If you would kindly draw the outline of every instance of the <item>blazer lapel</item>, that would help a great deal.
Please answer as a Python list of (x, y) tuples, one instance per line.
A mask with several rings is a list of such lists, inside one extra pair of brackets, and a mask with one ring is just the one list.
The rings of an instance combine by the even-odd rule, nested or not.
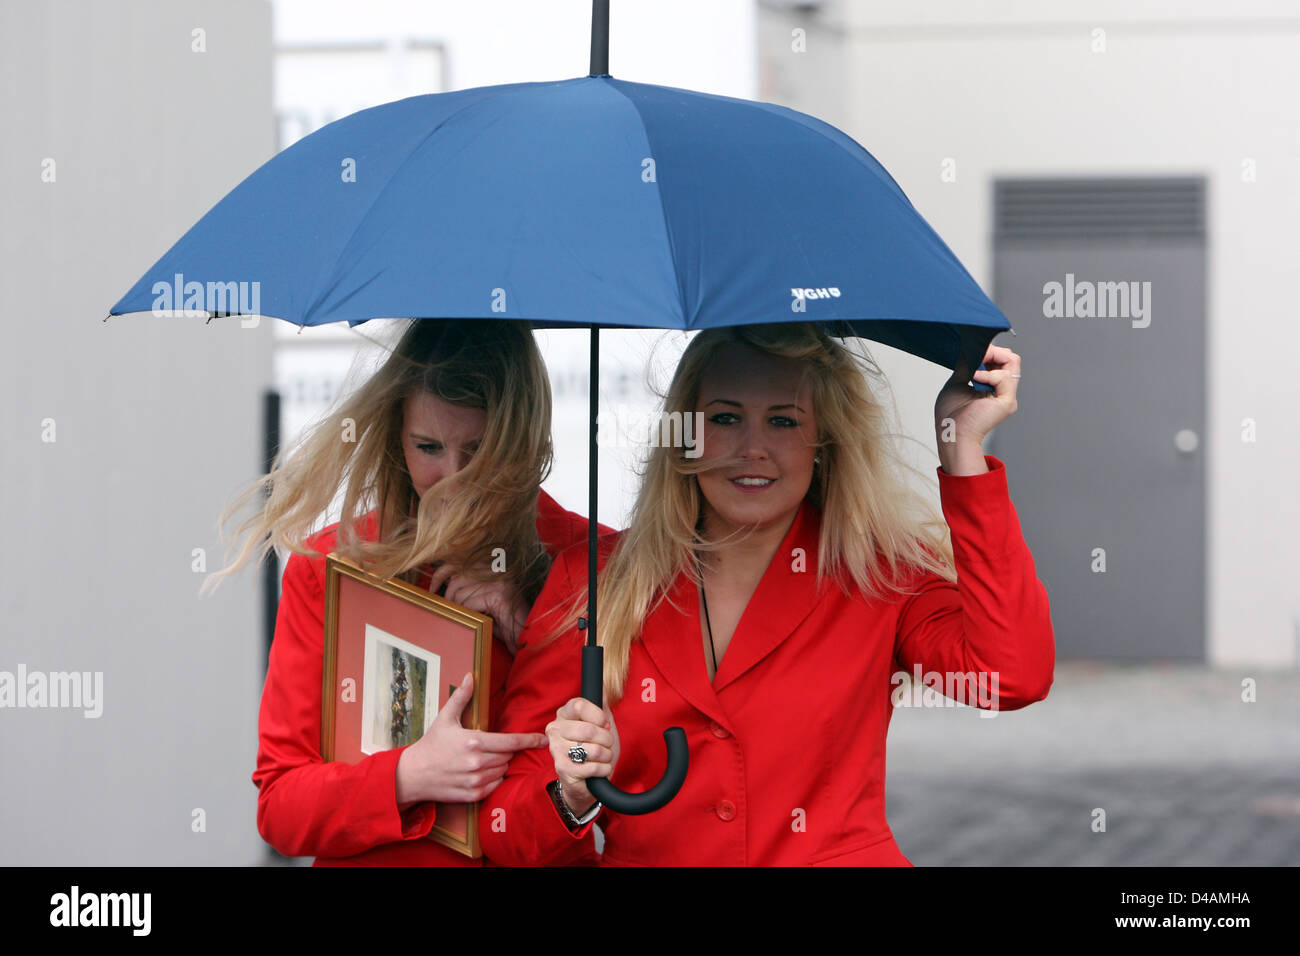
[[(698, 593), (688, 573), (682, 572), (678, 576), (663, 603), (644, 623), (640, 640), (647, 654), (663, 676), (683, 698), (693, 706), (730, 730), (734, 730), (709, 681), (703, 651), (703, 635), (699, 624)], [(672, 608), (668, 601), (674, 602), (681, 611)]]
[(816, 585), (820, 521), (819, 510), (805, 498), (784, 539), (777, 549), (737, 625), (712, 685), (715, 694), (735, 681), (783, 643), (812, 611), (831, 583), (825, 581), (820, 589)]
[(667, 595), (682, 611), (676, 611), (666, 603), (646, 620), (640, 640), (648, 655), (662, 674), (689, 703), (729, 729), (729, 719), (718, 698), (718, 692), (744, 674), (789, 637), (813, 609), (829, 582), (819, 591), (816, 585), (816, 565), (821, 519), (816, 507), (805, 500), (778, 548), (743, 613), (713, 682), (708, 681), (698, 607), (698, 593), (686, 572), (680, 573)]

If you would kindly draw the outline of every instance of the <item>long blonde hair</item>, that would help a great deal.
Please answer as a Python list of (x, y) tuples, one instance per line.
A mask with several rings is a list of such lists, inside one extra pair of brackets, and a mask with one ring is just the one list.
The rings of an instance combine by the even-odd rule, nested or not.
[[(337, 551), (384, 578), (399, 577), (413, 581), (424, 563), (449, 562), (468, 572), (505, 556), (505, 572), (525, 600), (534, 601), (549, 569), (549, 558), (538, 537), (536, 523), (538, 488), (551, 469), (551, 394), (546, 370), (529, 325), (521, 321), (412, 319), (382, 366), (305, 434), (295, 447), (278, 452), (269, 473), (251, 482), (224, 511), (218, 521), (219, 529), (258, 496), (266, 497), (262, 507), (239, 527), (234, 538), (248, 534), (234, 562), (204, 580), (203, 594), (250, 561), (260, 561), (272, 547), (309, 555), (319, 554), (306, 545), (316, 521), (326, 512), (345, 481)], [(454, 405), (485, 409), (487, 427), (480, 447), (463, 470), (438, 482), (418, 498), (405, 462), (402, 439), (405, 400), (423, 390)], [(361, 538), (356, 523), (374, 509), (380, 523), (373, 541)], [(438, 490), (454, 477), (456, 490), (440, 508)]]
[[(822, 515), (817, 565), (817, 586), (827, 576), (848, 594), (855, 589), (873, 600), (888, 593), (910, 593), (903, 579), (913, 570), (928, 569), (951, 581), (956, 581), (949, 531), (943, 517), (903, 478), (903, 471), (920, 472), (906, 463), (896, 446), (884, 404), (875, 398), (868, 380), (885, 378), (868, 353), (855, 354), (812, 323), (778, 323), (704, 330), (685, 348), (661, 407), (687, 416), (696, 409), (702, 379), (719, 351), (737, 344), (746, 344), (768, 354), (800, 360), (811, 380), (815, 413), (819, 426), (819, 457), (807, 497)], [(725, 458), (687, 458), (682, 449), (661, 444), (650, 449), (631, 519), (600, 575), (597, 597), (597, 640), (604, 648), (604, 692), (610, 702), (622, 697), (632, 642), (638, 638), (644, 621), (662, 603), (680, 572), (701, 581), (693, 553), (735, 542), (702, 540), (697, 529), (703, 501), (696, 474), (730, 463)], [(555, 610), (560, 622), (543, 636), (551, 640), (574, 626), (586, 603), (586, 586)]]

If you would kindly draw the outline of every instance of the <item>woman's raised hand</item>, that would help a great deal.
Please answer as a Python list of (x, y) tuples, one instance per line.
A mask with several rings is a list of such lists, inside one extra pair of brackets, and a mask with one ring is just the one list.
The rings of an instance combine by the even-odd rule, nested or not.
[(509, 760), (517, 750), (545, 747), (548, 739), (540, 733), (492, 733), (466, 729), (461, 726), (461, 716), (473, 693), (473, 676), (467, 673), (460, 685), (441, 709), (424, 735), (404, 750), (399, 758), (396, 771), (396, 800), (402, 810), (421, 801), (463, 803), (479, 801), (492, 792), (504, 777)]
[[(435, 594), (446, 584), (445, 598), (472, 610), (493, 617), (493, 637), (502, 641), (512, 656), (517, 652), (519, 635), (527, 619), (530, 608), (517, 594), (510, 580), (503, 573), (494, 573), (491, 579), (484, 581), (469, 576), (450, 565), (444, 563), (434, 571), (428, 589)], [(489, 573), (485, 567), (482, 572)]]
[[(580, 817), (597, 802), (585, 785), (589, 777), (609, 777), (617, 764), (619, 749), (617, 729), (611, 712), (581, 697), (570, 700), (557, 710), (556, 717), (545, 729), (565, 803)], [(585, 762), (576, 763), (569, 754), (570, 748), (581, 746), (587, 755)]]
[[(952, 376), (945, 383), (936, 400), (935, 413), (936, 428), (942, 432), (946, 421), (951, 421), (955, 427), (954, 441), (964, 441), (978, 445), (999, 424), (1018, 410), (1017, 394), (1022, 357), (1009, 348), (990, 344), (982, 361), (989, 369), (971, 372), (963, 358), (959, 359)], [(979, 392), (967, 380), (995, 387), (992, 393)]]

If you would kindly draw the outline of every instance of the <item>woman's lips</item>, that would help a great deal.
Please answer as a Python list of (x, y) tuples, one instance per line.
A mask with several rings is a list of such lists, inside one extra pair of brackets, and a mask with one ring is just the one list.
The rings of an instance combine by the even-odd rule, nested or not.
[(773, 485), (776, 479), (763, 476), (751, 476), (747, 475), (729, 479), (729, 483), (737, 490), (743, 493), (750, 494), (761, 493)]

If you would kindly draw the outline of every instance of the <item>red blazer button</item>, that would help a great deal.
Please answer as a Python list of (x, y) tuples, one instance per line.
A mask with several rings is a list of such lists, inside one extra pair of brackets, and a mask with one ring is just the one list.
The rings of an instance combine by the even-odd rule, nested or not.
[(730, 821), (734, 819), (736, 815), (736, 806), (730, 801), (724, 800), (719, 803), (715, 809), (718, 817), (724, 821)]
[(710, 731), (718, 738), (726, 738), (730, 736), (729, 731), (724, 727), (715, 721), (710, 724)]

